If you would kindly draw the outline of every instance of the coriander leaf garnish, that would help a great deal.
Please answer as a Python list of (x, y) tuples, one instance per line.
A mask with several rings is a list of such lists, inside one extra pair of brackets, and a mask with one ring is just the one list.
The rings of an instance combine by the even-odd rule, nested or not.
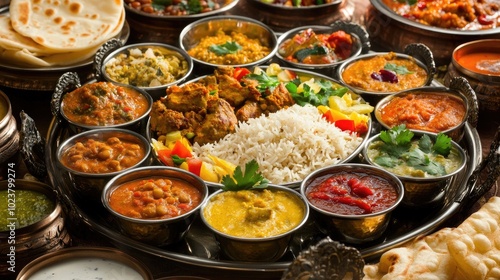
[(241, 49), (241, 46), (236, 42), (227, 42), (225, 43), (220, 45), (216, 45), (214, 44), (209, 47), (209, 50), (219, 56), (236, 53), (237, 52)]
[(429, 135), (423, 134), (419, 139), (412, 141), (414, 133), (407, 129), (405, 125), (403, 124), (381, 132), (379, 137), (381, 141), (376, 142), (370, 147), (373, 149), (379, 149), (380, 154), (373, 159), (374, 163), (388, 168), (392, 168), (400, 164), (415, 168), (414, 169), (423, 171), (431, 175), (446, 175), (446, 168), (439, 162), (434, 159), (436, 154), (447, 157), (451, 151), (451, 138), (442, 133), (438, 134), (434, 142)]
[(384, 67), (385, 70), (389, 70), (394, 72), (397, 74), (405, 75), (408, 74), (412, 74), (413, 72), (408, 70), (406, 67), (407, 66), (392, 64), (394, 63), (387, 63)]
[(271, 92), (274, 91), (275, 87), (279, 85), (281, 83), (280, 82), (277, 77), (273, 77), (266, 74), (265, 71), (261, 71), (261, 73), (259, 74), (252, 73), (245, 76), (245, 79), (249, 79), (256, 80), (259, 84), (255, 87), (260, 91), (258, 92), (265, 93), (268, 89), (270, 93)]
[(407, 4), (411, 6), (417, 3), (419, 1), (415, 0), (398, 0), (398, 2), (403, 4)]
[(448, 156), (451, 150), (452, 146), (450, 137), (442, 133), (438, 133), (434, 144), (432, 148), (436, 153), (444, 156)]
[[(347, 91), (348, 93), (348, 88), (344, 87), (334, 88), (331, 82), (327, 80), (318, 80), (313, 82), (318, 85), (320, 88), (319, 92), (315, 93), (311, 87), (306, 83), (303, 84), (303, 92), (299, 93), (295, 90), (290, 90), (295, 88), (291, 86), (286, 86), (295, 102), (302, 106), (309, 104), (316, 106), (323, 105), (328, 106), (330, 96), (337, 96), (342, 97)], [(301, 83), (299, 79), (299, 84)]]
[(226, 191), (233, 191), (253, 189), (258, 189), (267, 188), (269, 181), (262, 176), (258, 171), (259, 165), (254, 159), (249, 162), (245, 164), (245, 173), (243, 174), (241, 167), (238, 165), (234, 171), (232, 178), (230, 175), (226, 175), (222, 178), (223, 190)]

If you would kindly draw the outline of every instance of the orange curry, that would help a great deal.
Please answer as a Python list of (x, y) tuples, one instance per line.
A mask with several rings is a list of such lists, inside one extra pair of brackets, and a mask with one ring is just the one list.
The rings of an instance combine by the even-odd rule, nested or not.
[(110, 207), (115, 211), (123, 215), (134, 218), (149, 219), (163, 219), (172, 218), (186, 213), (197, 207), (202, 202), (203, 196), (200, 190), (184, 181), (171, 178), (154, 177), (146, 179), (140, 179), (125, 183), (114, 190), (110, 196), (109, 201)]
[(64, 114), (70, 122), (93, 126), (102, 126), (126, 123), (142, 116), (146, 113), (149, 108), (149, 103), (146, 97), (139, 91), (131, 87), (126, 87), (118, 86), (108, 82), (99, 82), (84, 85), (71, 92), (68, 93), (63, 96), (61, 107)]
[(404, 123), (408, 129), (412, 129), (428, 131), (436, 133), (450, 129), (457, 126), (463, 122), (466, 114), (466, 108), (464, 102), (458, 98), (453, 97), (448, 95), (421, 92), (404, 95), (406, 96), (395, 97), (381, 109), (380, 114), (382, 122), (388, 126), (393, 127)]

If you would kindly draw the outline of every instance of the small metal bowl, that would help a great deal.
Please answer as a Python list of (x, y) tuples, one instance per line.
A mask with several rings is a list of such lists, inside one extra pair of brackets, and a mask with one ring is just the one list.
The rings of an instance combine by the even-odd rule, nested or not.
[(19, 133), (17, 129), (17, 122), (15, 118), (12, 113), (12, 107), (10, 101), (8, 97), (4, 92), (0, 90), (0, 164), (3, 166), (0, 166), (0, 178), (6, 178), (6, 170), (3, 168), (6, 167), (6, 162), (10, 160), (14, 161), (13, 159), (17, 152), (19, 148), (19, 144), (20, 138)]
[[(440, 132), (444, 133), (450, 137), (456, 142), (460, 142), (464, 134), (465, 123), (468, 121), (475, 127), (478, 119), (478, 108), (477, 99), (474, 92), (465, 79), (457, 77), (451, 81), (450, 88), (442, 87), (435, 87), (431, 86), (407, 90), (384, 97), (375, 105), (374, 114), (379, 124), (386, 129), (390, 129), (394, 126), (398, 125), (405, 124), (408, 129), (416, 131), (439, 133)], [(447, 102), (449, 105), (442, 107), (441, 111), (432, 110), (424, 106), (419, 106), (420, 103), (412, 102), (414, 96), (416, 100), (423, 95), (428, 95), (433, 98)], [(435, 122), (438, 115), (446, 117), (458, 116), (460, 113), (447, 111), (452, 109), (451, 103), (462, 105), (463, 111), (462, 110), (463, 118), (455, 123), (444, 122)], [(388, 124), (383, 112), (391, 103), (395, 104), (393, 108), (397, 113), (397, 117), (403, 118)], [(423, 123), (417, 124), (407, 119), (411, 111), (416, 115), (415, 119)], [(426, 120), (440, 126), (436, 128), (431, 127), (429, 123), (424, 123), (421, 121)], [(404, 107), (396, 102), (405, 101)], [(424, 109), (424, 112), (418, 111)], [(430, 103), (435, 104), (432, 100)], [(406, 100), (409, 96), (410, 100)], [(428, 116), (433, 113), (435, 115)], [(419, 125), (418, 127), (413, 125)]]
[[(304, 214), (300, 223), (296, 226), (286, 232), (277, 235), (266, 237), (245, 237), (230, 235), (214, 228), (208, 221), (206, 217), (205, 211), (212, 201), (220, 194), (225, 191), (219, 190), (210, 195), (210, 196), (202, 206), (200, 210), (202, 221), (215, 236), (220, 246), (223, 253), (230, 259), (238, 261), (263, 262), (273, 262), (279, 260), (288, 250), (290, 241), (294, 233), (305, 225), (309, 216), (309, 208), (303, 197), (296, 191), (287, 187), (275, 185), (270, 185), (266, 188), (272, 191), (283, 191), (297, 198), (302, 204)], [(236, 227), (239, 225), (233, 225)]]
[(148, 117), (152, 107), (153, 101), (151, 95), (142, 89), (128, 85), (126, 86), (121, 86), (121, 88), (137, 93), (144, 98), (146, 104), (144, 107), (144, 112), (136, 117), (128, 121), (117, 123), (110, 123), (105, 125), (93, 124), (87, 124), (73, 120), (64, 113), (64, 105), (65, 107), (64, 97), (68, 94), (83, 87), (87, 87), (97, 83), (109, 83), (110, 85), (117, 86), (109, 82), (100, 82), (94, 81), (81, 85), (77, 72), (65, 72), (59, 79), (56, 88), (52, 94), (51, 105), (51, 112), (56, 119), (67, 122), (70, 131), (74, 134), (89, 130), (108, 128), (118, 128), (129, 129), (142, 134), (145, 130)]
[[(355, 244), (360, 244), (376, 240), (383, 235), (389, 223), (393, 211), (398, 207), (402, 200), (405, 192), (402, 182), (397, 177), (386, 171), (380, 168), (364, 164), (351, 163), (349, 164), (343, 164), (326, 167), (317, 170), (308, 175), (301, 183), (300, 192), (305, 198), (311, 209), (312, 214), (316, 217), (318, 225), (321, 231), (335, 239), (344, 242)], [(374, 176), (386, 181), (396, 190), (397, 194), (395, 202), (391, 205), (383, 210), (376, 212), (356, 215), (340, 214), (325, 210), (312, 203), (308, 197), (309, 188), (314, 183), (327, 177), (347, 173), (367, 174), (364, 176)]]
[(18, 275), (17, 280), (39, 279), (47, 279), (51, 278), (62, 279), (111, 279), (119, 277), (148, 280), (153, 280), (154, 278), (151, 272), (146, 265), (129, 255), (121, 251), (114, 248), (100, 247), (72, 247), (55, 252), (51, 252), (35, 259), (22, 269)]
[[(146, 43), (131, 44), (124, 47), (120, 40), (112, 39), (111, 40), (102, 45), (94, 57), (94, 62), (95, 78), (98, 80), (103, 80), (115, 83), (122, 86), (132, 85), (144, 90), (150, 94), (154, 101), (166, 95), (166, 88), (170, 86), (183, 82), (191, 73), (193, 69), (193, 61), (191, 58), (185, 51), (173, 46), (167, 44), (150, 42)], [(110, 68), (109, 64), (116, 56), (121, 55), (131, 56), (130, 53), (131, 50), (139, 50), (143, 53), (148, 49), (157, 50), (163, 54), (179, 59), (181, 70), (177, 71), (177, 73), (172, 73), (176, 79), (160, 85), (148, 86), (128, 82), (126, 83), (117, 81), (109, 76), (108, 68)], [(136, 72), (130, 75), (138, 74), (139, 69), (136, 70), (128, 64), (119, 64), (122, 66), (126, 66)], [(160, 72), (166, 75), (157, 64), (155, 71), (155, 73)], [(145, 63), (135, 64), (143, 67), (147, 67)], [(155, 77), (149, 77), (149, 84)], [(145, 68), (139, 70), (143, 72)]]
[[(329, 26), (313, 25), (300, 27), (292, 29), (282, 34), (278, 39), (278, 49), (276, 53), (276, 56), (279, 60), (288, 65), (295, 68), (302, 69), (315, 70), (324, 74), (334, 74), (334, 70), (345, 60), (352, 57), (355, 57), (361, 54), (366, 54), (370, 49), (370, 45), (368, 33), (359, 25), (354, 23), (342, 21), (337, 21)], [(283, 56), (284, 54), (282, 50), (285, 43), (292, 39), (297, 35), (307, 30), (310, 29), (316, 34), (330, 34), (337, 31), (344, 31), (352, 37), (353, 41), (349, 56), (343, 59), (340, 59), (331, 63), (317, 64), (310, 64), (299, 62), (294, 62), (287, 59)], [(303, 45), (304, 49), (311, 46), (309, 45)]]
[[(65, 140), (58, 148), (56, 153), (59, 166), (68, 172), (73, 184), (75, 190), (79, 197), (95, 202), (100, 202), (104, 186), (110, 180), (115, 176), (127, 170), (140, 166), (149, 164), (151, 161), (150, 153), (152, 148), (146, 138), (139, 134), (129, 130), (113, 128), (104, 128), (106, 129), (89, 130), (73, 136)], [(76, 170), (66, 165), (62, 159), (65, 153), (79, 142), (85, 141), (90, 139), (98, 141), (105, 141), (112, 137), (116, 137), (123, 141), (131, 142), (137, 144), (144, 153), (144, 157), (135, 164), (131, 166), (121, 170), (105, 173), (92, 173)], [(92, 155), (86, 155), (90, 161), (96, 161), (98, 158), (98, 150)]]
[[(2, 253), (1, 259), (3, 264), (0, 268), (0, 278), (6, 279), (6, 277), (17, 275), (8, 269), (8, 267), (21, 268), (25, 266), (36, 258), (51, 252), (57, 251), (71, 245), (71, 238), (65, 224), (65, 219), (62, 206), (57, 198), (57, 194), (50, 186), (40, 182), (22, 179), (16, 179), (15, 183), (9, 180), (0, 181), (0, 191), (9, 192), (9, 201), (6, 197), (2, 204), (6, 214), (9, 208), (14, 211), (11, 216), (6, 216), (2, 224), (7, 225), (8, 230), (4, 231), (0, 231), (0, 250)], [(20, 222), (22, 216), (21, 209), (25, 207), (21, 204), (21, 197), (18, 193), (22, 190), (31, 191), (45, 195), (47, 199), (53, 202), (53, 210), (46, 216), (35, 222), (23, 227), (18, 227), (15, 222)], [(14, 245), (11, 240), (16, 240)], [(14, 271), (18, 272), (19, 268)]]
[[(467, 156), (464, 150), (459, 144), (452, 140), (452, 151), (454, 151), (461, 160), (456, 169), (449, 172), (446, 175), (429, 177), (414, 177), (410, 175), (401, 175), (388, 171), (398, 177), (403, 182), (404, 188), (404, 197), (402, 203), (405, 207), (419, 209), (430, 207), (436, 207), (442, 204), (451, 179), (465, 168)], [(380, 140), (380, 133), (371, 137), (366, 143), (362, 150), (363, 159), (370, 165), (385, 169), (384, 167), (377, 164), (372, 160), (369, 154), (370, 148), (374, 142)], [(429, 135), (431, 139), (435, 139), (438, 134), (427, 132), (415, 131), (414, 136), (420, 137), (424, 134)]]
[(221, 66), (246, 67), (250, 67), (266, 63), (272, 59), (277, 50), (277, 38), (273, 30), (261, 22), (247, 17), (232, 15), (225, 16), (216, 16), (204, 18), (196, 21), (188, 25), (180, 32), (179, 43), (181, 49), (189, 53), (189, 50), (195, 47), (205, 37), (215, 35), (218, 31), (222, 31), (227, 34), (234, 32), (244, 33), (249, 38), (254, 39), (258, 39), (263, 46), (267, 46), (270, 50), (266, 56), (258, 60), (247, 63), (234, 65), (220, 64), (216, 64), (208, 62), (192, 57), (193, 61), (200, 66), (197, 70), (203, 69), (209, 71), (208, 73), (213, 72), (213, 68)]
[[(466, 58), (473, 60), (474, 56), (478, 56), (482, 53), (488, 53), (491, 55), (500, 54), (500, 39), (484, 39), (465, 43), (455, 48), (452, 54), (451, 62), (443, 79), (444, 85), (448, 86), (453, 79), (457, 77), (463, 77), (467, 79), (477, 96), (480, 110), (494, 113), (500, 105), (500, 70), (495, 71), (483, 72), (479, 71), (470, 65), (463, 63)], [(481, 59), (483, 64), (493, 64), (498, 63), (498, 59), (488, 58), (484, 55), (482, 59), (478, 57), (476, 62), (477, 64)]]
[[(155, 166), (147, 166), (129, 170), (121, 174), (116, 176), (107, 183), (101, 197), (101, 202), (109, 213), (111, 213), (122, 233), (133, 239), (155, 246), (165, 246), (182, 240), (196, 217), (201, 206), (206, 200), (208, 196), (208, 188), (204, 181), (192, 173), (178, 168)], [(120, 186), (125, 183), (141, 179), (156, 178), (161, 178), (174, 179), (183, 181), (198, 189), (202, 195), (202, 199), (199, 205), (184, 214), (175, 217), (163, 219), (148, 219), (132, 218), (121, 214), (117, 212), (110, 206), (109, 199), (112, 193)]]
[[(374, 52), (347, 59), (337, 68), (337, 77), (339, 81), (349, 87), (353, 91), (362, 95), (364, 99), (368, 101), (372, 104), (376, 104), (381, 98), (399, 91), (410, 89), (410, 88), (406, 86), (396, 91), (386, 91), (388, 90), (381, 91), (366, 89), (353, 85), (344, 78), (344, 72), (350, 67), (362, 61), (366, 61), (377, 57), (389, 54), (389, 52)], [(423, 83), (415, 87), (427, 86), (431, 84), (436, 72), (436, 68), (431, 50), (425, 45), (418, 43), (414, 43), (406, 46), (403, 53), (399, 53), (395, 52), (396, 59), (400, 59), (412, 61), (425, 71), (427, 75)], [(367, 80), (372, 80), (371, 74), (382, 69), (365, 69), (363, 76), (359, 76), (356, 78)]]

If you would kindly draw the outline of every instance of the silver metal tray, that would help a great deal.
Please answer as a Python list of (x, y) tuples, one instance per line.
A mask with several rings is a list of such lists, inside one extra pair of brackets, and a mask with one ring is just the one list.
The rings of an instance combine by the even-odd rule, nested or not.
[[(270, 263), (264, 262), (238, 262), (229, 260), (221, 255), (217, 242), (213, 236), (198, 218), (191, 227), (185, 240), (172, 246), (162, 248), (148, 245), (133, 240), (121, 234), (115, 225), (113, 220), (100, 205), (91, 205), (75, 196), (72, 191), (72, 183), (67, 173), (58, 168), (55, 160), (57, 147), (67, 136), (68, 132), (65, 125), (54, 119), (50, 126), (45, 147), (45, 161), (48, 175), (52, 185), (60, 192), (60, 196), (70, 220), (77, 224), (77, 228), (82, 231), (84, 226), (101, 235), (114, 245), (128, 252), (145, 255), (165, 265), (167, 260), (180, 264), (203, 268), (202, 272), (208, 269), (217, 269), (240, 279), (245, 275), (253, 273), (258, 273), (266, 275), (280, 273), (286, 270), (293, 260), (301, 251), (310, 247), (325, 237), (316, 227), (314, 220), (310, 219), (304, 229), (295, 234), (291, 242), (291, 248), (279, 261)], [(386, 234), (375, 242), (361, 246), (348, 245), (358, 248), (365, 261), (373, 260), (389, 249), (399, 246), (419, 235), (430, 233), (444, 224), (452, 215), (457, 213), (462, 204), (466, 203), (467, 197), (471, 190), (467, 181), (482, 159), (480, 139), (476, 129), (467, 123), (465, 127), (465, 135), (460, 144), (466, 149), (468, 158), (466, 168), (452, 179), (443, 205), (433, 209), (414, 211), (398, 209), (394, 214)], [(168, 273), (168, 267), (159, 265), (154, 267)]]

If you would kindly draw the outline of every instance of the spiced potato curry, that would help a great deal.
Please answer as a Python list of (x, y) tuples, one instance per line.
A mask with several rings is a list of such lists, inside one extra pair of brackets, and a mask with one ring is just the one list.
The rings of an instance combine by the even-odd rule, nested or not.
[(356, 60), (346, 66), (341, 75), (343, 80), (348, 85), (363, 90), (371, 92), (394, 92), (424, 86), (428, 79), (428, 73), (426, 69), (422, 67), (412, 58), (399, 57), (393, 52)]
[(298, 196), (286, 191), (266, 189), (260, 190), (251, 190), (229, 191), (221, 192), (212, 196), (203, 210), (202, 214), (206, 222), (216, 230), (225, 234), (238, 237), (261, 238), (276, 236), (287, 232), (299, 226), (304, 219), (306, 212), (305, 204)]
[(150, 105), (149, 101), (143, 93), (132, 87), (128, 87), (118, 86), (109, 82), (97, 82), (84, 85), (66, 94), (62, 98), (61, 109), (65, 117), (71, 122), (91, 126), (107, 126), (127, 123), (143, 116), (148, 112)]

